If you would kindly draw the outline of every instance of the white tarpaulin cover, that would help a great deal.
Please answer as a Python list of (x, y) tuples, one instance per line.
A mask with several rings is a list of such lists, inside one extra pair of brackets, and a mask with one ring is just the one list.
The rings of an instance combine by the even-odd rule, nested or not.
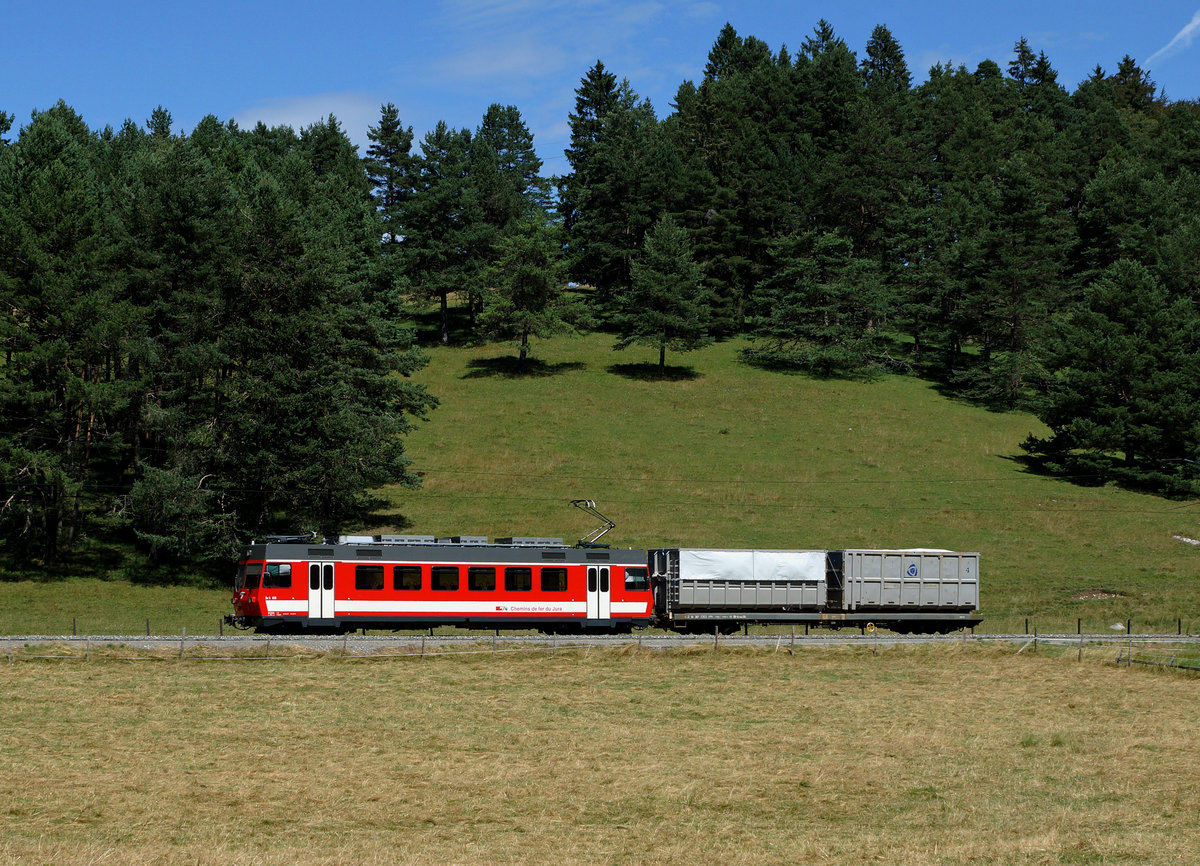
[(806, 551), (768, 550), (712, 550), (680, 549), (679, 554), (679, 572), (681, 580), (756, 581), (812, 581), (823, 582), (825, 578), (825, 550)]

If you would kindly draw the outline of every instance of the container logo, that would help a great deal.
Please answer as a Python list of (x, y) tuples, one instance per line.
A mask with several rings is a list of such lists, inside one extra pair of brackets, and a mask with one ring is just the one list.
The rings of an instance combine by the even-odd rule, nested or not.
[(907, 576), (914, 578), (918, 576), (919, 572), (918, 567), (916, 563), (910, 563), (907, 568), (906, 571)]

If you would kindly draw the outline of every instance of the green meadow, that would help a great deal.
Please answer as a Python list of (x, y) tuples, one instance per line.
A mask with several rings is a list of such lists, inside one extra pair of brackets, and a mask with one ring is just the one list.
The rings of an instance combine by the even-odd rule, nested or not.
[(409, 440), (409, 453), (425, 479), (421, 491), (389, 490), (393, 513), (386, 525), (426, 534), (555, 535), (573, 542), (594, 527), (588, 516), (568, 506), (569, 499), (590, 498), (617, 526), (603, 540), (621, 546), (765, 547), (772, 548), (932, 547), (981, 552), (982, 607), (988, 631), (1016, 631), (1029, 616), (1044, 630), (1074, 630), (1079, 619), (1097, 629), (1131, 619), (1134, 630), (1200, 629), (1200, 589), (1195, 578), (1198, 549), (1173, 536), (1200, 537), (1196, 506), (1105, 486), (1085, 486), (1032, 473), (1021, 463), (1020, 441), (1045, 429), (1032, 415), (989, 411), (945, 396), (932, 384), (912, 376), (889, 375), (872, 382), (818, 379), (757, 369), (737, 361), (738, 340), (684, 355), (668, 355), (667, 376), (658, 378), (653, 352), (612, 352), (609, 336), (597, 335), (538, 343), (539, 364), (523, 376), (515, 373), (509, 355), (500, 347), (434, 349), (423, 377), (442, 404)]
[[(668, 354), (666, 376), (660, 376), (651, 350), (613, 351), (608, 334), (537, 341), (537, 360), (519, 374), (512, 351), (502, 346), (430, 348), (430, 364), (417, 376), (442, 403), (408, 440), (407, 451), (423, 478), (423, 488), (381, 490), (387, 503), (372, 526), (349, 529), (451, 535), (552, 536), (574, 541), (595, 528), (591, 518), (568, 505), (571, 499), (590, 499), (617, 525), (603, 540), (616, 546), (766, 547), (770, 548), (931, 547), (980, 552), (983, 632), (1021, 631), (1027, 617), (1041, 631), (1103, 630), (1128, 620), (1135, 631), (1200, 631), (1199, 549), (1175, 537), (1200, 537), (1197, 504), (1037, 475), (1022, 464), (1020, 441), (1044, 428), (1028, 413), (991, 411), (945, 396), (935, 385), (914, 376), (888, 375), (871, 382), (817, 379), (753, 368), (736, 360), (741, 341), (723, 342), (690, 354)], [(214, 631), (229, 602), (227, 590), (148, 588), (120, 580), (39, 584), (0, 582), (0, 631), (61, 633), (83, 618), (91, 632), (141, 632), (149, 616), (154, 631)]]

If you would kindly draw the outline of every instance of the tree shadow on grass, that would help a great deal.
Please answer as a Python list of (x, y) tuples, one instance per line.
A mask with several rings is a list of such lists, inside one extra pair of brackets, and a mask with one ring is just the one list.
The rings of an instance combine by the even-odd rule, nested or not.
[(1191, 464), (1165, 461), (1150, 465), (1133, 464), (1113, 455), (1084, 452), (1071, 452), (1060, 454), (1041, 454), (1034, 452), (999, 457), (1021, 466), (1021, 472), (1084, 488), (1114, 487), (1175, 501), (1195, 500), (1200, 494), (1200, 471)]
[(364, 516), (363, 526), (370, 530), (370, 534), (384, 533), (393, 534), (402, 533), (414, 525), (410, 518), (387, 503), (382, 503)]
[(468, 371), (460, 378), (467, 379), (492, 378), (537, 378), (553, 376), (585, 369), (587, 365), (581, 362), (548, 363), (528, 357), (522, 366), (519, 358), (514, 356), (503, 356), (492, 358), (477, 359), (467, 362)]
[(0, 553), (0, 582), (29, 581), (43, 583), (68, 581), (80, 577), (94, 578), (102, 580), (119, 580), (124, 578), (124, 569), (137, 554), (132, 546), (86, 539), (75, 547), (64, 551), (58, 561), (48, 564), (39, 560), (28, 560), (11, 553)]
[(628, 379), (642, 381), (690, 381), (699, 379), (701, 375), (692, 366), (678, 366), (668, 365), (664, 367), (651, 363), (633, 363), (629, 364), (615, 364), (608, 367), (608, 372)]

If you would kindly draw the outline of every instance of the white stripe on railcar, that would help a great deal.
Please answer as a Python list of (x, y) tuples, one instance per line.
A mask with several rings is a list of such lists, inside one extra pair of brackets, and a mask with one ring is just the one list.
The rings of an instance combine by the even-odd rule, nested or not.
[(335, 604), (337, 614), (377, 613), (420, 614), (441, 613), (472, 614), (522, 612), (557, 613), (583, 613), (586, 609), (586, 602), (509, 602), (492, 600), (468, 601), (437, 601), (337, 600)]
[[(395, 614), (425, 614), (546, 613), (579, 614), (586, 613), (586, 602), (558, 602), (456, 601), (396, 601), (336, 600), (335, 605), (336, 615), (350, 615), (368, 613)], [(308, 613), (307, 600), (281, 600), (267, 599), (266, 606), (268, 615), (303, 615)], [(648, 615), (650, 604), (645, 602), (612, 602), (611, 608), (612, 614), (631, 615)]]

